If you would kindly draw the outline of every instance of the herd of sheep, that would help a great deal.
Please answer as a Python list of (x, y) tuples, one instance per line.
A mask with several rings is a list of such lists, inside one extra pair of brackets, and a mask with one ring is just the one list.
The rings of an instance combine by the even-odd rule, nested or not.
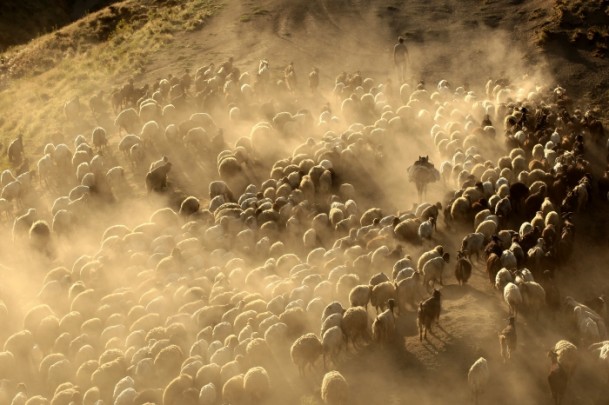
[[(568, 393), (569, 381), (584, 358), (596, 367), (603, 384), (609, 384), (609, 346), (605, 297), (562, 297), (554, 276), (573, 251), (577, 218), (594, 199), (607, 201), (609, 177), (594, 179), (583, 151), (605, 141), (602, 124), (591, 114), (574, 109), (563, 89), (514, 85), (504, 79), (491, 81), (478, 93), (443, 80), (435, 86), (381, 83), (357, 73), (338, 75), (328, 100), (314, 112), (300, 100), (321, 100), (319, 69), (315, 68), (300, 83), (293, 63), (278, 75), (264, 59), (254, 72), (241, 72), (231, 58), (220, 65), (209, 64), (194, 72), (163, 78), (141, 88), (130, 81), (107, 97), (101, 92), (92, 96), (87, 106), (76, 97), (65, 104), (63, 140), (38, 148), (17, 137), (6, 149), (11, 168), (1, 173), (0, 215), (12, 228), (12, 245), (18, 259), (3, 265), (3, 279), (20, 272), (37, 294), (25, 300), (5, 288), (1, 292), (0, 404), (18, 405), (263, 404), (281, 400), (276, 392), (295, 370), (302, 381), (313, 381), (325, 404), (349, 404), (351, 384), (340, 370), (344, 356), (355, 356), (371, 345), (387, 351), (405, 345), (395, 323), (401, 316), (416, 313), (421, 345), (442, 319), (442, 287), (452, 274), (460, 285), (466, 285), (474, 272), (487, 272), (489, 290), (497, 289), (508, 319), (496, 342), (505, 364), (519, 345), (516, 332), (541, 317), (559, 317), (566, 336), (548, 353), (548, 393), (558, 405)], [(438, 180), (429, 187), (450, 190), (444, 200), (390, 213), (362, 196), (376, 192), (371, 170), (380, 166), (410, 137), (424, 143), (442, 160), (437, 166)], [(485, 357), (478, 358), (466, 376), (475, 402), (489, 390), (490, 367)], [(439, 226), (450, 235), (465, 235), (455, 253), (435, 233)], [(153, 213), (139, 223), (124, 224), (120, 212), (126, 209), (134, 219), (148, 210)], [(421, 245), (429, 248), (415, 260), (411, 253)], [(95, 239), (95, 246), (82, 246), (81, 240)], [(409, 187), (405, 166), (402, 184)]]

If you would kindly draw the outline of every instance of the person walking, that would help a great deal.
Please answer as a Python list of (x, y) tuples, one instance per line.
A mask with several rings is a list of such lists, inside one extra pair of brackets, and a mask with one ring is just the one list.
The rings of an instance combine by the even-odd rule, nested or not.
[(399, 36), (397, 45), (395, 43), (393, 54), (395, 67), (397, 71), (399, 85), (403, 84), (405, 80), (404, 73), (408, 65), (409, 61), (408, 49), (407, 48), (403, 37)]

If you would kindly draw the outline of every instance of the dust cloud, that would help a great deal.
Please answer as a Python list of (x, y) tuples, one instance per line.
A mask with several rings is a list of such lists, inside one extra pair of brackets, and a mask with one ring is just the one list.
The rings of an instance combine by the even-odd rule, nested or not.
[[(348, 244), (349, 230), (360, 229), (360, 216), (370, 208), (380, 208), (383, 217), (414, 214), (412, 208), (420, 202), (406, 169), (421, 156), (429, 156), (437, 169), (458, 150), (466, 153), (467, 120), (477, 127), (488, 113), (496, 132), (494, 139), (476, 143), (482, 161), (495, 162), (509, 150), (503, 141), (505, 112), (498, 104), (546, 97), (556, 84), (543, 63), (530, 64), (523, 46), (502, 30), (434, 25), (425, 33), (386, 22), (381, 12), (360, 2), (319, 1), (294, 4), (283, 13), (271, 8), (260, 21), (233, 26), (215, 43), (217, 54), (189, 71), (193, 84), (183, 85), (183, 66), (165, 65), (160, 70), (169, 87), (146, 76), (136, 78), (136, 90), (148, 83), (153, 92), (138, 97), (141, 106), (154, 97), (154, 118), (162, 128), (147, 138), (140, 132), (145, 122), (139, 119), (131, 133), (142, 136), (143, 156), (121, 152), (110, 99), (99, 114), (91, 113), (83, 103), (78, 118), (63, 120), (59, 141), (75, 152), (75, 136), (82, 133), (88, 142), (93, 129), (102, 123), (109, 140), (108, 147), (88, 152), (91, 159), (99, 153), (104, 163), (82, 202), (65, 207), (75, 215), (65, 235), (52, 231), (44, 252), (33, 249), (27, 232), (11, 229), (13, 220), (35, 207), (37, 218), (52, 226), (54, 202), (78, 186), (75, 166), (63, 173), (54, 165), (49, 187), (35, 179), (19, 201), (14, 201), (2, 230), (2, 342), (15, 361), (0, 356), (0, 403), (11, 403), (16, 396), (55, 398), (63, 395), (63, 403), (90, 404), (96, 396), (106, 403), (211, 404), (318, 404), (325, 363), (317, 357), (302, 377), (290, 357), (291, 343), (308, 331), (319, 335), (322, 309), (335, 299), (348, 309), (350, 289), (382, 271), (390, 277), (396, 257), (373, 261), (373, 248), (336, 248), (338, 239)], [(468, 286), (459, 287), (452, 276), (454, 261), (446, 265), (442, 315), (428, 342), (419, 342), (415, 311), (396, 316), (397, 344), (385, 349), (372, 342), (356, 349), (351, 343), (329, 365), (342, 373), (349, 385), (348, 404), (424, 404), (471, 403), (466, 371), (479, 356), (488, 358), (491, 376), (481, 402), (537, 404), (549, 401), (546, 352), (561, 338), (578, 338), (566, 316), (544, 313), (538, 321), (526, 314), (518, 319), (520, 347), (507, 365), (499, 356), (498, 333), (506, 325), (507, 311), (502, 296), (488, 285), (484, 261), (479, 260)], [(455, 258), (465, 230), (446, 227), (441, 221), (431, 240), (382, 239), (392, 253), (399, 244), (413, 260), (440, 243)], [(558, 278), (565, 292), (587, 299), (590, 279), (607, 287), (599, 266), (578, 241), (576, 257), (587, 257), (592, 278), (575, 284), (570, 272)], [(585, 362), (570, 382), (567, 403), (587, 403), (600, 384)], [(410, 58), (407, 83), (398, 88), (390, 52), (398, 35), (406, 37)], [(256, 366), (265, 367), (270, 384), (268, 391), (224, 385)], [(161, 193), (148, 193), (144, 183), (151, 164), (165, 157), (172, 165)], [(426, 202), (446, 204), (446, 195), (461, 187), (451, 180), (430, 185)], [(434, 144), (431, 130), (439, 122), (449, 139), (462, 141), (454, 150)], [(104, 173), (119, 165), (125, 169), (125, 183), (111, 185)], [(335, 206), (342, 207), (346, 228), (333, 227), (327, 213)], [(189, 196), (196, 196), (201, 207), (180, 214), (181, 203)], [(308, 76), (314, 66), (320, 68), (320, 88), (310, 90)], [(202, 388), (212, 382), (217, 397), (206, 403)], [(501, 80), (504, 100), (486, 90), (490, 79), (490, 90)], [(258, 73), (262, 58), (270, 62), (268, 80)], [(271, 339), (268, 330), (281, 321), (287, 327)], [(291, 82), (283, 69), (293, 60), (296, 80)], [(25, 150), (32, 171), (40, 156)], [(221, 179), (229, 189), (212, 189), (210, 183)], [(127, 93), (123, 109), (139, 102)], [(375, 308), (368, 307), (369, 324), (377, 316)], [(209, 31), (227, 22), (221, 15)], [(171, 103), (176, 107), (171, 115), (161, 108)], [(29, 329), (31, 340), (15, 334)], [(449, 82), (444, 90), (437, 86), (441, 79)], [(216, 362), (216, 372), (204, 366)], [(225, 75), (235, 67), (239, 74)], [(344, 72), (342, 85), (335, 81)]]

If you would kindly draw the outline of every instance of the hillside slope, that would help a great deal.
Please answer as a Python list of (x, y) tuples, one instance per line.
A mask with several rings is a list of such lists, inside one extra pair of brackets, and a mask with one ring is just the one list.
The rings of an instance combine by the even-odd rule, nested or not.
[(3, 0), (0, 4), (0, 52), (11, 46), (23, 44), (36, 37), (53, 31), (84, 17), (87, 13), (96, 11), (116, 2), (118, 0)]

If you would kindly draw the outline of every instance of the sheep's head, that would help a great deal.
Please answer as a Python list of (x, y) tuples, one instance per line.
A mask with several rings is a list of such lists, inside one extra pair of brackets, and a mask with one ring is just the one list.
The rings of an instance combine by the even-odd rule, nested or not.
[(439, 290), (435, 289), (434, 288), (433, 294), (433, 298), (439, 299), (441, 296), (441, 294)]
[(442, 257), (445, 262), (448, 263), (450, 258), (450, 254), (447, 252), (443, 254)]

